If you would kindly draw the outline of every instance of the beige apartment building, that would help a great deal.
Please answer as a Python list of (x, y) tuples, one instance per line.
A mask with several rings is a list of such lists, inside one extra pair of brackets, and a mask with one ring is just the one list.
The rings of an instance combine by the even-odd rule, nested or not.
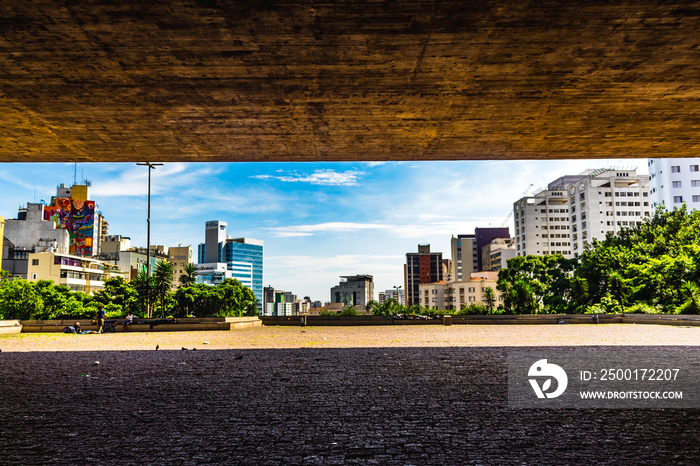
[(180, 277), (184, 275), (184, 267), (189, 263), (193, 263), (193, 249), (190, 245), (186, 246), (169, 247), (167, 252), (168, 256), (168, 260), (172, 263), (174, 272), (173, 276), (172, 289), (174, 292), (180, 285)]
[(420, 291), (420, 303), (422, 306), (437, 310), (453, 310), (458, 311), (473, 304), (485, 305), (484, 295), (484, 291), (488, 286), (494, 290), (496, 298), (496, 306), (502, 304), (504, 299), (503, 294), (496, 289), (498, 272), (479, 272), (473, 274), (470, 280), (453, 282), (449, 283), (443, 281), (432, 283), (419, 285)]
[(496, 271), (507, 267), (507, 260), (516, 256), (515, 243), (515, 238), (496, 238), (482, 248), (482, 262), (484, 271)]
[(30, 253), (28, 259), (28, 272), (27, 277), (28, 281), (50, 280), (59, 285), (64, 285), (75, 291), (79, 291), (91, 294), (104, 288), (104, 281), (113, 276), (123, 276), (119, 269), (115, 267), (98, 260), (85, 257), (49, 252)]

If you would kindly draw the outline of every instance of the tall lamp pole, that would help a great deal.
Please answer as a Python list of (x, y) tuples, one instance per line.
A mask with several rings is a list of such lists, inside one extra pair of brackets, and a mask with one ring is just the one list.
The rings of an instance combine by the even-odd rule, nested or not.
[(151, 205), (151, 170), (153, 170), (158, 166), (162, 166), (162, 163), (154, 163), (147, 162), (143, 163), (136, 163), (137, 165), (142, 166), (148, 166), (148, 203), (147, 226), (147, 265), (146, 263), (147, 276), (150, 277), (150, 227)]
[(403, 287), (401, 286), (393, 286), (393, 287), (396, 291), (396, 300), (399, 305), (403, 305), (401, 304), (400, 295), (400, 289)]

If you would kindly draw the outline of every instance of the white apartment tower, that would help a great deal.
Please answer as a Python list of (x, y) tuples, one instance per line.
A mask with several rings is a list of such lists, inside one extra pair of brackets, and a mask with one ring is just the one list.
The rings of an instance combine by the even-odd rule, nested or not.
[(650, 176), (649, 184), (652, 210), (663, 203), (669, 211), (686, 203), (689, 209), (700, 209), (700, 158), (673, 158), (671, 159), (648, 159), (648, 165)]
[(514, 203), (515, 234), (516, 254), (520, 256), (561, 254), (566, 258), (576, 257), (584, 251), (585, 246), (594, 239), (603, 240), (608, 233), (618, 233), (622, 228), (637, 225), (651, 214), (649, 194), (649, 175), (636, 175), (636, 170), (607, 169), (585, 170), (581, 175), (570, 175), (562, 177), (549, 184), (547, 189), (521, 199)]
[(583, 173), (587, 177), (567, 186), (570, 210), (571, 251), (573, 256), (577, 256), (583, 252), (586, 245), (594, 239), (603, 240), (608, 233), (618, 233), (622, 228), (634, 226), (641, 223), (649, 216), (651, 211), (649, 195), (649, 175), (637, 175), (635, 170), (597, 169), (599, 170), (588, 170)]
[(517, 256), (562, 254), (566, 258), (571, 258), (571, 247), (568, 198), (566, 190), (557, 182), (572, 177), (564, 177), (549, 185), (547, 190), (540, 190), (532, 196), (524, 197), (514, 203), (513, 208), (515, 232), (515, 247)]

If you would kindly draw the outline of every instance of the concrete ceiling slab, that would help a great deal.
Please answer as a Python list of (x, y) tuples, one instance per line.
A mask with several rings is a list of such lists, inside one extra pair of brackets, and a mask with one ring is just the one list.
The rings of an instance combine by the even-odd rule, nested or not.
[(700, 1), (446, 1), (434, 0), (356, 1), (271, 1), (15, 0), (0, 3), (0, 161), (326, 161), (668, 157), (697, 157), (700, 122)]

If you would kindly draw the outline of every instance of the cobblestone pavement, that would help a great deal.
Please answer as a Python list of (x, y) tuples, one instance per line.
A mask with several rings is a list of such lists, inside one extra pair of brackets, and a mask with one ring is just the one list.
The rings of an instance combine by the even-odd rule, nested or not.
[[(510, 410), (507, 405), (507, 347), (405, 347), (401, 348), (328, 348), (125, 351), (45, 351), (0, 353), (0, 461), (4, 464), (230, 464), (260, 465), (335, 464), (420, 465), (461, 464), (699, 464), (700, 410)], [(618, 347), (601, 347), (601, 351), (618, 351)], [(672, 351), (670, 347), (656, 347), (653, 351)], [(700, 351), (687, 346), (684, 351)]]
[(574, 325), (400, 325), (343, 327), (321, 326), (307, 327), (277, 326), (242, 329), (230, 331), (180, 332), (134, 332), (99, 335), (34, 334), (0, 335), (0, 351), (73, 351), (153, 349), (157, 344), (162, 349), (178, 349), (182, 347), (206, 349), (313, 348), (390, 347), (459, 347), (468, 346), (487, 347), (517, 346), (640, 345), (700, 345), (700, 327), (691, 327), (647, 325), (611, 324), (592, 325), (578, 324)]

